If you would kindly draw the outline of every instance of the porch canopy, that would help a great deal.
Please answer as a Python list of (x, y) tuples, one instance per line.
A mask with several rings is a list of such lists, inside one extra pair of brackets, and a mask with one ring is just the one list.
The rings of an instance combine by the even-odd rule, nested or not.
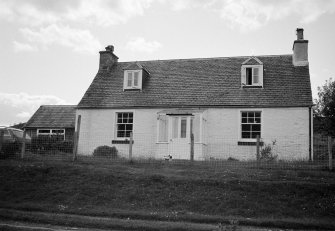
[(156, 113), (159, 115), (189, 115), (193, 115), (198, 113), (202, 113), (206, 110), (204, 109), (192, 109), (176, 108), (174, 109), (165, 109)]

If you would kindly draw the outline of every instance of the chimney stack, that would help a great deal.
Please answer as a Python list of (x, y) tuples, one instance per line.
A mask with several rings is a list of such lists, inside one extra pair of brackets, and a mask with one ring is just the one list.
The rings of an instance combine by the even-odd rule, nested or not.
[(293, 65), (296, 66), (306, 66), (309, 64), (308, 61), (308, 40), (304, 40), (303, 31), (305, 30), (302, 28), (297, 28), (297, 40), (294, 41), (293, 48)]
[(101, 51), (99, 52), (100, 54), (99, 71), (107, 71), (118, 62), (118, 57), (113, 53), (114, 51), (114, 46), (110, 45), (106, 46), (108, 47), (105, 47), (105, 51)]

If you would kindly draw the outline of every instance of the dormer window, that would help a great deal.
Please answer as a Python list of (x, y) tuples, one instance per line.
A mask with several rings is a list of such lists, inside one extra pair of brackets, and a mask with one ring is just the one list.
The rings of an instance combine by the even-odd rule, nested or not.
[(241, 71), (241, 83), (242, 87), (263, 87), (263, 65), (261, 61), (255, 57), (253, 57), (246, 60), (243, 64), (242, 62)]
[(123, 89), (126, 90), (142, 90), (145, 80), (149, 77), (149, 73), (141, 64), (137, 63), (131, 63), (125, 68), (124, 69), (124, 82)]
[(127, 70), (129, 71), (125, 71), (125, 82), (126, 84), (124, 88), (127, 89), (140, 89), (140, 80), (142, 73), (142, 71), (140, 70)]

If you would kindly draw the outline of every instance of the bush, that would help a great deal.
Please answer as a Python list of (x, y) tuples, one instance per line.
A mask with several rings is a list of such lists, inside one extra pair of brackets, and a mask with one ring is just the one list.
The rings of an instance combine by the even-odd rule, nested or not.
[(73, 151), (74, 144), (73, 141), (65, 141), (67, 140), (59, 142), (57, 144), (57, 149), (62, 152), (68, 153), (72, 153)]
[(17, 153), (20, 151), (20, 146), (21, 146), (19, 142), (16, 141), (12, 143), (4, 143), (0, 151), (0, 158), (4, 159), (7, 158), (12, 157)]
[(112, 147), (105, 145), (104, 146), (100, 146), (95, 149), (93, 153), (93, 156), (98, 157), (108, 157), (114, 159), (116, 159), (118, 156), (118, 151), (116, 147)]
[(59, 136), (40, 136), (36, 137), (33, 137), (31, 143), (31, 147), (30, 147), (33, 152), (43, 153), (44, 152), (53, 151), (57, 151), (69, 153), (72, 152), (73, 148), (73, 141), (69, 141), (63, 140), (63, 137)]
[(275, 161), (277, 158), (279, 156), (273, 153), (273, 149), (276, 144), (276, 141), (273, 141), (272, 144), (273, 145), (269, 144), (264, 145), (260, 151), (260, 160), (269, 161)]

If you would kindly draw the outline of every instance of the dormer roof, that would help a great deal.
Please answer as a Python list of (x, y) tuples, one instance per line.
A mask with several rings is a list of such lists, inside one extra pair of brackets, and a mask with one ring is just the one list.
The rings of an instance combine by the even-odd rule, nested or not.
[(263, 63), (256, 57), (253, 56), (245, 60), (242, 64), (243, 65), (263, 65)]
[(135, 62), (131, 62), (129, 65), (122, 69), (125, 70), (143, 70), (147, 72), (149, 74), (150, 74), (147, 69), (138, 62), (137, 61)]

